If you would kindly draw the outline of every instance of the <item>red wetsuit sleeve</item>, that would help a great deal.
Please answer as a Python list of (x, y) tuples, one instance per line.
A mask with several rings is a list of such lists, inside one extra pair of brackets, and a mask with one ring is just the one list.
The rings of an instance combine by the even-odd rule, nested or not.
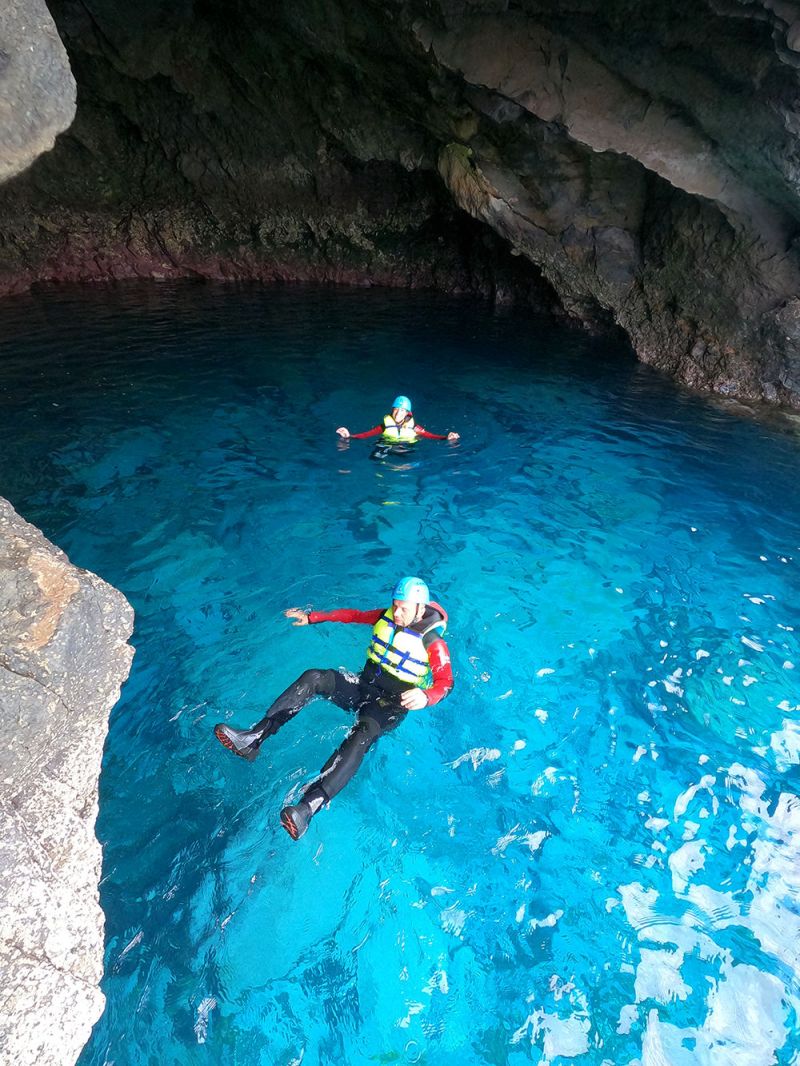
[(381, 424), (372, 428), (370, 430), (359, 433), (350, 434), (350, 439), (362, 439), (372, 437), (381, 434), (385, 427)]
[(427, 649), (433, 677), (433, 686), (425, 691), (428, 706), (432, 706), (444, 699), (450, 692), (454, 686), (454, 682), (448, 646), (444, 640), (440, 638), (430, 644)]
[(435, 434), (428, 431), (418, 425), (413, 428), (416, 435), (425, 439), (430, 439), (443, 440), (447, 438), (447, 434)]
[(375, 610), (363, 611), (352, 609), (341, 609), (330, 611), (313, 611), (308, 613), (308, 618), (310, 625), (322, 622), (330, 622), (359, 623), (374, 626), (385, 610), (380, 608)]

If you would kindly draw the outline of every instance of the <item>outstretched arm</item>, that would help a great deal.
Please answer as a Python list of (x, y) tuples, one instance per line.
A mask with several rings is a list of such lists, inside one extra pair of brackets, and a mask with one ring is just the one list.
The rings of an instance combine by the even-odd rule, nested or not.
[(337, 622), (363, 624), (374, 626), (384, 612), (383, 607), (373, 610), (364, 611), (352, 609), (339, 609), (331, 611), (309, 611), (307, 617), (310, 624), (316, 624), (322, 622)]
[(381, 434), (383, 431), (383, 425), (378, 425), (367, 431), (359, 433), (351, 434), (346, 427), (339, 427), (336, 431), (337, 434), (345, 439), (362, 439), (375, 436)]
[(418, 425), (414, 427), (416, 435), (424, 439), (449, 440), (456, 440), (460, 439), (460, 434), (451, 431), (443, 435), (431, 433)]

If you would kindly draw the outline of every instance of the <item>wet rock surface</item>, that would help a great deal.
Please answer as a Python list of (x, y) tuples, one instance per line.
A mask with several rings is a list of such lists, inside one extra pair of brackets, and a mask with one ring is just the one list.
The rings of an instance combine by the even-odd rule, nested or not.
[(0, 192), (0, 292), (22, 289), (37, 281), (182, 276), (308, 280), (432, 287), (560, 309), (591, 327), (622, 326), (641, 359), (695, 387), (800, 407), (800, 267), (796, 237), (800, 212), (800, 7), (733, 0), (642, 5), (631, 1), (451, 0), (260, 5), (253, 2), (166, 5), (148, 0), (131, 8), (111, 0), (53, 0), (52, 11), (80, 86), (77, 119), (57, 147)]
[(94, 832), (97, 809), (97, 784), (109, 713), (128, 674), (133, 651), (127, 641), (132, 631), (133, 613), (124, 596), (90, 573), (72, 566), (66, 556), (0, 498), (0, 710), (3, 740), (0, 744), (0, 798), (4, 827), (0, 851), (3, 892), (0, 898), (0, 1061), (11, 1063), (73, 1064), (105, 1004), (99, 985), (103, 966), (104, 921), (97, 897), (102, 853)]

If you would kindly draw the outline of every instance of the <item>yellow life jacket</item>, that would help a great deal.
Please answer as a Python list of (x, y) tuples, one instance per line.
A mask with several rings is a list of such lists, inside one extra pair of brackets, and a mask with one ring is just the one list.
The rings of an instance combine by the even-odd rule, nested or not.
[(391, 414), (386, 414), (383, 420), (383, 429), (382, 440), (388, 443), (413, 443), (417, 441), (417, 436), (415, 432), (415, 421), (412, 416), (408, 418), (402, 423), (398, 424), (394, 419)]
[(418, 622), (409, 627), (399, 627), (394, 621), (392, 608), (386, 609), (373, 628), (371, 642), (367, 650), (367, 658), (378, 665), (388, 674), (415, 687), (424, 689), (431, 687), (433, 679), (427, 650), (422, 638), (433, 629), (439, 629), (442, 633), (446, 627), (446, 614), (436, 603), (433, 618), (429, 610)]

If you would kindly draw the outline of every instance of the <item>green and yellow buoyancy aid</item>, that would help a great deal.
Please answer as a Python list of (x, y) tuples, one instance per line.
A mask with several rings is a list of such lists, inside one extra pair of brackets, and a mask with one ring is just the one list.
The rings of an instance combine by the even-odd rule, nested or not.
[(412, 416), (399, 425), (394, 419), (391, 414), (386, 414), (383, 420), (383, 430), (382, 439), (387, 442), (396, 443), (412, 443), (417, 441), (417, 436), (415, 432), (415, 422)]
[(398, 627), (393, 620), (393, 608), (388, 608), (373, 627), (371, 642), (367, 650), (367, 658), (378, 665), (391, 676), (422, 689), (429, 688), (433, 682), (428, 654), (422, 638), (433, 629), (438, 629), (443, 633), (446, 627), (446, 619), (439, 612), (433, 621), (428, 615), (409, 627)]

